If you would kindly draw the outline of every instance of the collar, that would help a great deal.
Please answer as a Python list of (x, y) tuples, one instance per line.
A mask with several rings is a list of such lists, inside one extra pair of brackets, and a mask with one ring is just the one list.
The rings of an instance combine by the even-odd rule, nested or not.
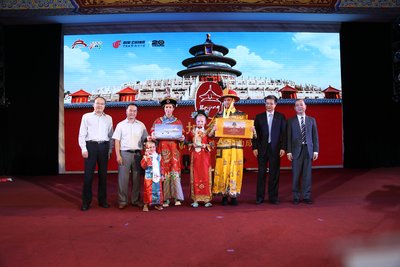
[(298, 121), (299, 120), (301, 120), (301, 117), (304, 117), (304, 120), (306, 118), (306, 114), (300, 115), (297, 114)]
[(105, 116), (106, 114), (104, 112), (99, 115), (94, 111), (92, 113), (93, 115), (101, 117), (101, 116)]
[(161, 116), (161, 121), (164, 123), (171, 123), (176, 121), (178, 119), (176, 118), (173, 116), (172, 115), (169, 119), (165, 114), (162, 118)]
[(236, 108), (233, 106), (229, 107), (228, 109), (224, 108), (222, 112), (224, 118), (229, 118), (230, 116), (231, 115), (235, 113), (236, 112)]
[(136, 118), (133, 122), (130, 122), (127, 117), (125, 120), (125, 122), (129, 124), (133, 124), (137, 122)]

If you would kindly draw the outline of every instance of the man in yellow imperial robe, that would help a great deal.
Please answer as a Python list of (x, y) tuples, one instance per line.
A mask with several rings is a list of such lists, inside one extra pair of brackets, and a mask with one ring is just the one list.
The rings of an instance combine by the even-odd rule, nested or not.
[[(217, 143), (216, 160), (214, 174), (214, 178), (212, 191), (214, 195), (222, 195), (222, 205), (228, 205), (228, 197), (230, 197), (230, 204), (235, 206), (238, 205), (237, 197), (240, 195), (242, 185), (243, 171), (243, 143), (241, 138), (226, 138), (220, 137)], [(215, 118), (247, 119), (248, 115), (245, 113), (236, 109), (234, 103), (240, 100), (235, 91), (230, 89), (225, 89), (222, 96), (218, 99), (223, 103), (223, 110), (216, 115), (210, 125), (211, 129), (210, 136), (214, 136), (216, 129)]]

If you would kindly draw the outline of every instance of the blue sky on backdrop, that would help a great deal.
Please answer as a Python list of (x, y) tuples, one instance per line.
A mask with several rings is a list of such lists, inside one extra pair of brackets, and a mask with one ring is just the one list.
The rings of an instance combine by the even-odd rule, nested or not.
[[(72, 92), (82, 89), (90, 92), (103, 87), (119, 87), (123, 84), (130, 82), (143, 81), (149, 79), (165, 79), (178, 77), (176, 73), (186, 68), (181, 64), (184, 59), (193, 56), (188, 52), (192, 46), (202, 44), (206, 39), (206, 33), (196, 32), (172, 32), (166, 33), (103, 34), (99, 35), (64, 35), (64, 90)], [(330, 85), (341, 90), (339, 33), (313, 33), (273, 32), (211, 32), (211, 40), (216, 44), (222, 45), (228, 48), (229, 52), (226, 56), (234, 59), (238, 62), (233, 68), (241, 71), (244, 78), (263, 77), (277, 79), (286, 79), (294, 81), (298, 84), (314, 84), (324, 89)], [(164, 40), (164, 47), (152, 47), (152, 40)], [(78, 45), (72, 50), (73, 43), (80, 39), (84, 41), (88, 46)], [(126, 41), (137, 41), (136, 46), (123, 46)], [(119, 40), (121, 40), (119, 48), (114, 48), (112, 44)], [(99, 44), (90, 49), (91, 44)]]

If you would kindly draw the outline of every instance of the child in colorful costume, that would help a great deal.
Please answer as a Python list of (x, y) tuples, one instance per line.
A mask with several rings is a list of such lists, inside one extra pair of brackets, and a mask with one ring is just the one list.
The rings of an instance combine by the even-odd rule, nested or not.
[(155, 142), (151, 141), (146, 141), (146, 151), (144, 156), (141, 161), (141, 165), (144, 170), (145, 168), (144, 185), (143, 203), (144, 203), (143, 211), (149, 211), (149, 206), (154, 206), (158, 210), (162, 210), (163, 198), (162, 182), (163, 180), (161, 169), (160, 159), (160, 155), (156, 151), (156, 146)]
[(198, 202), (204, 202), (205, 207), (211, 207), (212, 191), (211, 193), (212, 179), (211, 156), (212, 144), (212, 140), (208, 135), (207, 129), (205, 129), (207, 117), (207, 112), (203, 110), (199, 110), (192, 113), (192, 117), (196, 120), (196, 125), (188, 134), (188, 141), (189, 139), (188, 147), (191, 152), (190, 175), (191, 197), (194, 202), (190, 205), (196, 208), (199, 206)]

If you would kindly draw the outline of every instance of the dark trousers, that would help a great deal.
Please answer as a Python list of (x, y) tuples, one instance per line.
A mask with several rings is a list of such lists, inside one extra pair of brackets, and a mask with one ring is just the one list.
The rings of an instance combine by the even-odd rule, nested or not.
[(98, 169), (98, 200), (99, 204), (106, 203), (107, 199), (107, 172), (108, 164), (109, 146), (109, 142), (100, 143), (86, 142), (88, 153), (88, 158), (85, 159), (84, 166), (84, 178), (83, 193), (82, 198), (83, 204), (90, 205), (92, 198), (92, 187), (93, 177), (97, 163)]
[(266, 154), (262, 156), (259, 150), (258, 159), (258, 172), (257, 187), (256, 194), (257, 200), (264, 200), (265, 195), (265, 191), (267, 167), (267, 163), (269, 163), (269, 170), (268, 189), (269, 201), (277, 201), (278, 199), (279, 182), (280, 170), (280, 161), (279, 150), (277, 153), (273, 153), (270, 144), (268, 144)]
[[(299, 158), (293, 159), (292, 164), (293, 179), (293, 183), (292, 187), (293, 195), (294, 200), (300, 200), (301, 195), (303, 195), (303, 199), (311, 199), (311, 195), (312, 173), (312, 160), (309, 154), (307, 149), (307, 145), (302, 145), (301, 152)], [(301, 185), (301, 192), (300, 189), (300, 183)], [(301, 181), (299, 180), (301, 176)]]

